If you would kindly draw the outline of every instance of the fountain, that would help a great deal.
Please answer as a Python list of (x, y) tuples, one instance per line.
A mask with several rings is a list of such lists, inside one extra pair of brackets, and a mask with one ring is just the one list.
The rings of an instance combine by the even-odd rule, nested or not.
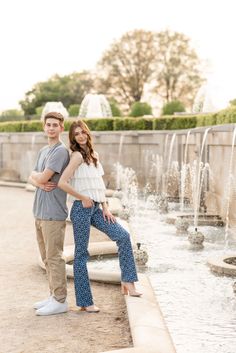
[(134, 255), (135, 261), (138, 266), (138, 267), (143, 266), (145, 266), (148, 261), (148, 255), (146, 250), (142, 249), (141, 248), (141, 243), (138, 242), (136, 245), (137, 245), (137, 249), (134, 250)]
[(118, 154), (118, 163), (121, 163), (122, 152), (124, 140), (125, 139), (125, 135), (123, 134), (121, 134), (120, 137), (119, 145)]
[(85, 96), (81, 104), (79, 113), (79, 117), (86, 118), (97, 118), (112, 117), (112, 114), (109, 102), (108, 101), (104, 95), (100, 94), (94, 94), (90, 93)]
[[(235, 333), (235, 320), (234, 315), (235, 299), (230, 278), (226, 277), (222, 279), (217, 276), (213, 276), (205, 264), (209, 254), (220, 252), (224, 246), (224, 229), (220, 228), (205, 226), (201, 228), (198, 221), (197, 226), (205, 234), (205, 252), (186, 251), (190, 248), (185, 238), (176, 237), (173, 226), (163, 222), (166, 216), (157, 211), (155, 205), (156, 195), (150, 194), (150, 187), (146, 186), (145, 195), (138, 193), (137, 206), (129, 217), (129, 223), (135, 238), (136, 247), (134, 251), (136, 262), (140, 272), (148, 274), (153, 287), (161, 303), (162, 309), (177, 350), (182, 353), (194, 352), (192, 353), (205, 352), (214, 353), (221, 345), (221, 353), (234, 353)], [(123, 188), (123, 198), (130, 200), (130, 190), (124, 184), (124, 180), (128, 186), (130, 175), (135, 180), (134, 172), (119, 165), (120, 184)], [(117, 259), (104, 259), (103, 264), (94, 264), (94, 266), (102, 266), (107, 269), (118, 270), (118, 263)], [(227, 327), (227, 341), (225, 337), (225, 327)], [(194, 243), (198, 239), (194, 233)], [(228, 262), (234, 260), (229, 257)], [(198, 169), (195, 170), (198, 178)], [(124, 196), (127, 191), (129, 195)], [(202, 186), (202, 176), (200, 185)], [(146, 253), (141, 252), (145, 249)], [(232, 266), (232, 263), (227, 265)]]
[(192, 112), (196, 114), (197, 113), (206, 113), (215, 112), (216, 110), (212, 102), (212, 98), (210, 92), (209, 85), (206, 83), (199, 88), (199, 89), (194, 100), (193, 109), (192, 107)]
[(180, 208), (181, 212), (184, 212), (184, 204), (186, 192), (186, 181), (189, 169), (189, 165), (187, 163), (188, 149), (188, 145), (191, 132), (191, 130), (190, 129), (187, 133), (185, 145), (184, 154), (184, 158), (180, 174)]
[[(226, 221), (225, 228), (225, 249), (228, 249), (229, 241), (230, 217), (230, 209), (232, 193), (232, 187), (234, 179), (233, 170), (233, 166), (234, 152), (236, 137), (236, 125), (233, 130), (232, 139), (231, 152), (230, 156), (229, 169), (229, 173), (228, 182), (226, 188), (226, 204), (225, 221)], [(212, 271), (222, 275), (226, 275), (236, 277), (236, 253), (229, 255), (222, 255), (218, 257), (213, 257), (208, 259), (208, 264)]]
[(41, 116), (41, 120), (43, 120), (45, 115), (50, 112), (57, 112), (62, 114), (63, 115), (65, 119), (69, 117), (69, 114), (67, 110), (62, 103), (63, 102), (47, 102), (44, 107)]

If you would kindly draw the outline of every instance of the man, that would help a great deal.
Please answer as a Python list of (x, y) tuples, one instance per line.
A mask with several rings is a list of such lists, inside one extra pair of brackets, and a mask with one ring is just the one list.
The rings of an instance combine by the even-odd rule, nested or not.
[(67, 292), (65, 262), (62, 256), (65, 233), (66, 220), (68, 213), (66, 202), (66, 193), (57, 187), (57, 184), (63, 171), (69, 162), (69, 153), (65, 146), (60, 140), (60, 134), (64, 129), (64, 118), (62, 114), (55, 112), (50, 112), (44, 118), (44, 130), (48, 138), (48, 145), (41, 149), (38, 156), (35, 169), (31, 174), (29, 178), (30, 183), (36, 186), (36, 190), (33, 209), (35, 220), (37, 238), (40, 254), (46, 268), (49, 283), (50, 295), (48, 299), (35, 303), (36, 315), (50, 315), (62, 313), (68, 311), (68, 305), (66, 300)]

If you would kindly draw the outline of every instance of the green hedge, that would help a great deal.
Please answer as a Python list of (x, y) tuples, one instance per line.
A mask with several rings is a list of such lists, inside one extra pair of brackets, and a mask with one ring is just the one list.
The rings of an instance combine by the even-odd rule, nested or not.
[[(92, 131), (108, 131), (131, 130), (169, 130), (186, 129), (204, 126), (208, 126), (224, 124), (236, 123), (236, 107), (232, 108), (226, 109), (217, 113), (207, 114), (201, 114), (172, 116), (168, 116), (157, 118), (133, 118), (129, 117), (117, 118), (109, 118), (87, 119), (83, 119)], [(23, 120), (25, 121), (5, 122), (0, 122), (0, 132), (19, 132), (38, 131), (42, 131), (42, 123), (38, 120)], [(68, 131), (73, 119), (65, 120), (65, 130)]]
[(24, 120), (25, 121), (6, 122), (0, 123), (0, 132), (31, 132), (42, 131), (42, 122), (37, 120), (28, 121)]
[(89, 118), (91, 119), (87, 118), (82, 120), (88, 125), (88, 126), (91, 131), (112, 131), (113, 129), (113, 124), (114, 118), (99, 118), (95, 119)]
[(156, 130), (174, 130), (181, 129), (192, 128), (196, 127), (196, 116), (165, 116), (167, 117), (155, 118), (153, 120), (153, 129)]
[(114, 118), (113, 129), (114, 130), (116, 131), (121, 130), (152, 130), (153, 128), (153, 119), (149, 118), (116, 118), (115, 120)]

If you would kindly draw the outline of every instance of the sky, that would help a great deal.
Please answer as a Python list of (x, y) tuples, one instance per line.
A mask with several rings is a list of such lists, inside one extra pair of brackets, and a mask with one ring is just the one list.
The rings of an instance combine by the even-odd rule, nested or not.
[(235, 42), (236, 30), (236, 0), (96, 0), (1, 0), (0, 5), (0, 111), (19, 108), (18, 102), (24, 98), (25, 93), (31, 89), (37, 82), (47, 80), (54, 74), (64, 75), (88, 69), (93, 70), (104, 51), (108, 49), (112, 42), (120, 38), (125, 32), (136, 29), (159, 31), (167, 29), (183, 33), (189, 37), (194, 48), (207, 67), (206, 71), (208, 90), (214, 105), (220, 109), (225, 107), (230, 99), (236, 98), (236, 46)]

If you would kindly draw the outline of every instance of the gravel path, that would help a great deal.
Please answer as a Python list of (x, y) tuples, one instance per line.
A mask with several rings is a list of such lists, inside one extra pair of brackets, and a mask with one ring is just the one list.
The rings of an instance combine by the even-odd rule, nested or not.
[[(38, 254), (37, 245), (34, 232), (34, 220), (32, 214), (33, 193), (18, 188), (0, 187), (0, 279), (1, 283), (0, 300), (1, 311), (0, 328), (0, 353), (93, 353), (132, 346), (132, 344), (124, 299), (121, 294), (118, 286), (94, 283), (92, 285), (95, 302), (102, 310), (99, 314), (79, 313), (75, 305), (73, 279), (68, 279), (68, 300), (70, 308), (69, 313), (45, 317), (37, 317), (32, 306), (34, 302), (47, 297), (48, 289), (45, 273), (37, 264)], [(72, 240), (70, 224), (67, 227), (66, 244), (71, 244)], [(94, 232), (92, 241), (97, 234)]]

